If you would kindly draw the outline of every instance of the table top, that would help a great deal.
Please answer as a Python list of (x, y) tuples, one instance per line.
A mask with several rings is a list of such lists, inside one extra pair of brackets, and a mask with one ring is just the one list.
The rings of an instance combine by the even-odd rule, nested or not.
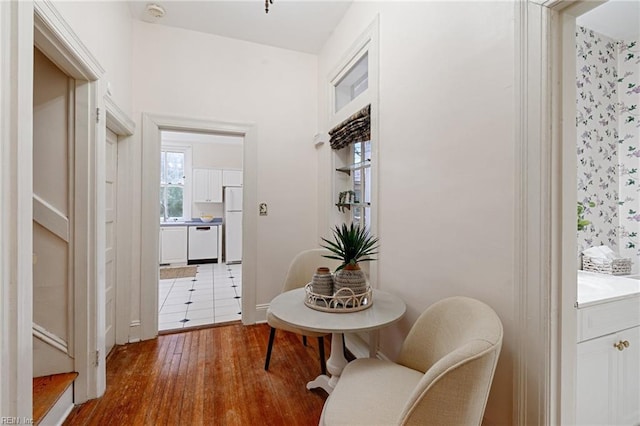
[(406, 305), (399, 297), (380, 290), (373, 289), (373, 303), (371, 307), (361, 311), (353, 312), (325, 312), (312, 309), (304, 304), (305, 294), (305, 288), (300, 288), (280, 294), (272, 300), (269, 308), (271, 313), (279, 319), (296, 327), (312, 331), (331, 333), (356, 332), (374, 330), (391, 324), (401, 319), (406, 310)]

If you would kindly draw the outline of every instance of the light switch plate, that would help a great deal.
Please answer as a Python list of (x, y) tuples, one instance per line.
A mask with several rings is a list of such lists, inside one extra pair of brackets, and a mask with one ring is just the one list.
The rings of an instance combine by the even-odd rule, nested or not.
[(260, 203), (259, 206), (259, 215), (262, 216), (266, 216), (267, 214), (267, 204), (265, 203)]

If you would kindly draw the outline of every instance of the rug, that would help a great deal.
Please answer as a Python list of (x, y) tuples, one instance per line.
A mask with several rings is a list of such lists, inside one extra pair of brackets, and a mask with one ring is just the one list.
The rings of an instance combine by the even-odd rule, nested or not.
[(166, 267), (160, 268), (160, 279), (170, 279), (179, 278), (194, 277), (196, 276), (197, 266), (180, 266), (178, 267)]

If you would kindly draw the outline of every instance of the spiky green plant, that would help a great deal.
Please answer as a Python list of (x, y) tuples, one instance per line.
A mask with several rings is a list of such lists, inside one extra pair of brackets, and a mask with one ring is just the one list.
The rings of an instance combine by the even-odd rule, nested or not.
[(366, 229), (352, 223), (349, 227), (345, 223), (340, 226), (336, 225), (333, 231), (334, 241), (330, 241), (324, 238), (321, 239), (327, 244), (321, 246), (334, 254), (322, 256), (327, 258), (339, 260), (343, 262), (335, 271), (339, 271), (348, 265), (355, 265), (359, 262), (377, 260), (368, 256), (377, 255), (378, 244), (378, 238), (372, 236)]

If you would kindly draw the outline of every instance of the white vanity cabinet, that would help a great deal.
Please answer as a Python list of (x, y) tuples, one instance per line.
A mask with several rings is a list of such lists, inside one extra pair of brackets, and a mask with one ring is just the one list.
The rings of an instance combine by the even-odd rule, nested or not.
[(187, 226), (160, 226), (160, 264), (187, 263)]
[(635, 425), (640, 423), (640, 297), (637, 293), (600, 302), (593, 301), (578, 308), (577, 382), (577, 400), (576, 425)]
[(223, 199), (222, 184), (222, 170), (218, 169), (193, 169), (193, 198), (195, 203), (222, 203)]

